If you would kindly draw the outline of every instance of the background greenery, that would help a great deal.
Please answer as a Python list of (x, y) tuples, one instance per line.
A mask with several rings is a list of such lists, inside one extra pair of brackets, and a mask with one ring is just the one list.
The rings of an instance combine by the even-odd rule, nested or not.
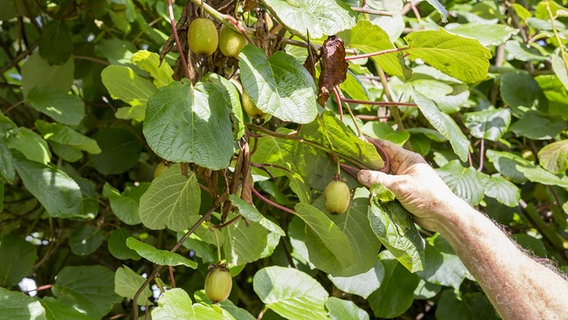
[[(359, 168), (383, 168), (382, 151), (367, 138), (387, 139), (424, 155), (456, 193), (506, 227), (512, 238), (540, 259), (568, 273), (568, 131), (568, 56), (566, 52), (568, 13), (564, 3), (549, 1), (371, 1), (311, 0), (207, 1), (178, 1), (170, 7), (165, 0), (0, 0), (0, 209), (0, 319), (85, 319), (145, 317), (145, 313), (155, 319), (358, 319), (381, 318), (418, 319), (488, 319), (498, 317), (477, 284), (443, 238), (415, 226), (407, 212), (384, 191), (363, 189), (352, 176)], [(251, 41), (237, 59), (224, 57), (219, 51), (205, 58), (188, 52), (186, 35), (189, 22), (200, 16), (215, 20), (217, 27), (238, 21)], [(202, 291), (208, 266), (220, 259), (230, 266), (234, 284), (229, 300), (213, 305)], [(351, 186), (351, 209), (343, 215), (330, 215), (323, 209), (322, 190), (337, 174)], [(239, 97), (243, 87), (261, 111), (272, 116), (265, 124), (244, 114)], [(19, 287), (23, 278), (33, 279), (36, 286)], [(155, 167), (165, 170), (154, 179)]]

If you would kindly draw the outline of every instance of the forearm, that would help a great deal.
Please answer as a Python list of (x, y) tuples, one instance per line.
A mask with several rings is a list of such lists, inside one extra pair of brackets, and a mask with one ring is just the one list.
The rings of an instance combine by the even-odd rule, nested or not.
[(466, 203), (460, 200), (454, 201), (446, 210), (446, 215), (438, 227), (438, 231), (447, 239), (466, 266), (474, 276), (503, 319), (564, 319), (568, 314), (568, 282), (553, 271), (535, 261), (516, 246), (490, 219), (473, 209)]

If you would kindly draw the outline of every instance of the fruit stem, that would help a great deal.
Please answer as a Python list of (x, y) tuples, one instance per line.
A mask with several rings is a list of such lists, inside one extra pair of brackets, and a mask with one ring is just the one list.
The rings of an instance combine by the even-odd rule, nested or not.
[(291, 209), (288, 208), (278, 204), (272, 201), (265, 197), (261, 194), (253, 187), (251, 187), (252, 192), (263, 201), (268, 204), (276, 208), (286, 212), (289, 213), (296, 215), (296, 212)]
[(177, 31), (176, 26), (173, 10), (173, 7), (172, 0), (168, 0), (168, 11), (173, 34), (182, 64), (183, 65), (185, 74), (188, 79), (191, 79), (187, 62), (183, 53), (184, 51), (182, 50)]
[(217, 230), (216, 229), (212, 229), (212, 231), (214, 234), (216, 242), (217, 248), (218, 260), (220, 263), (221, 259), (221, 252), (219, 239), (217, 234)]

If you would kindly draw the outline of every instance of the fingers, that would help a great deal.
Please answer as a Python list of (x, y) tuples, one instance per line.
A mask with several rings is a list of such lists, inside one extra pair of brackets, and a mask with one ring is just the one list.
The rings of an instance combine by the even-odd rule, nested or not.
[(385, 140), (376, 139), (370, 138), (376, 143), (380, 145), (388, 155), (390, 160), (390, 171), (395, 174), (402, 174), (411, 166), (417, 163), (426, 163), (422, 156), (414, 152), (405, 149), (389, 141)]
[(382, 172), (370, 170), (361, 170), (358, 174), (358, 181), (367, 187), (370, 187), (371, 185), (379, 183), (383, 185), (388, 188), (392, 184), (393, 176), (386, 174)]

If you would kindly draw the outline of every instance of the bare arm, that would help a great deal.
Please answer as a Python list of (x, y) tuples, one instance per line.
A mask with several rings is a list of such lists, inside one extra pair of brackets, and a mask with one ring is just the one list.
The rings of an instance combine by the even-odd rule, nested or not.
[(417, 222), (424, 228), (438, 232), (447, 239), (467, 268), (474, 276), (500, 315), (504, 319), (568, 319), (568, 281), (552, 270), (535, 261), (521, 250), (488, 218), (451, 192), (434, 170), (418, 154), (408, 151), (388, 142), (380, 142), (391, 158), (391, 170), (395, 175), (372, 171), (360, 171), (359, 180), (368, 187), (374, 183), (381, 183), (391, 190), (406, 209), (414, 214)]

